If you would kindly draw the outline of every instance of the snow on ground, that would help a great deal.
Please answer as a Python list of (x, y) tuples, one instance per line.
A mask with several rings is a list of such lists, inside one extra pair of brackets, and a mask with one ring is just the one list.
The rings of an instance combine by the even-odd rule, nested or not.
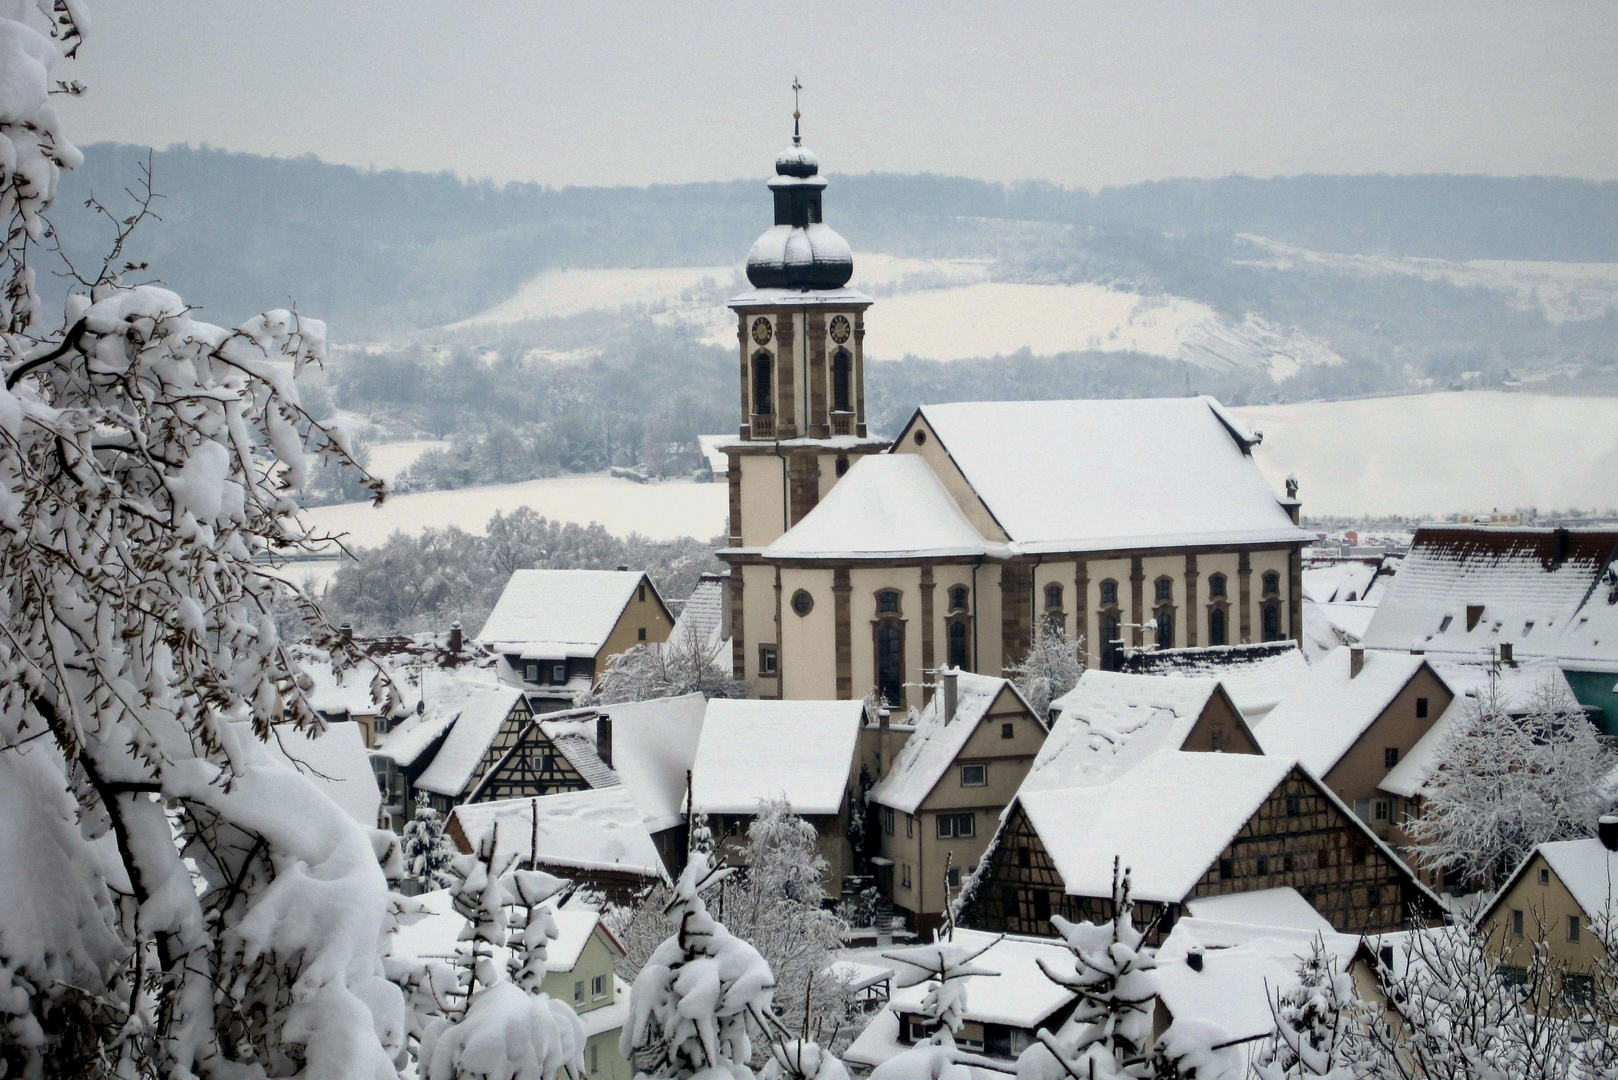
[(1230, 409), (1242, 422), (1265, 433), (1264, 442), (1252, 452), (1261, 470), (1278, 492), (1289, 474), (1297, 476), (1306, 514), (1397, 515), (1508, 510), (1520, 507), (1605, 509), (1618, 506), (1618, 397), (1569, 397), (1485, 391), (1474, 391)]
[(686, 480), (640, 484), (600, 474), (537, 479), (521, 483), (415, 493), (391, 497), (378, 509), (368, 502), (338, 504), (305, 510), (305, 519), (316, 528), (348, 534), (347, 544), (371, 547), (381, 545), (394, 530), (413, 535), (428, 527), (455, 525), (468, 533), (483, 534), (490, 516), (526, 506), (553, 520), (587, 523), (597, 522), (616, 536), (636, 532), (656, 540), (687, 536), (709, 539), (727, 530), (728, 494), (724, 484), (699, 484)]
[(687, 291), (728, 286), (738, 273), (732, 265), (691, 267), (588, 269), (550, 269), (523, 283), (515, 295), (485, 311), (447, 327), (453, 329), (545, 318), (565, 317), (596, 310), (615, 310), (628, 306), (660, 307), (678, 303)]
[(1313, 251), (1255, 235), (1239, 233), (1240, 237), (1269, 256), (1246, 263), (1280, 270), (1327, 269), (1355, 276), (1408, 275), (1431, 281), (1445, 281), (1463, 288), (1484, 288), (1508, 294), (1510, 304), (1520, 310), (1539, 310), (1553, 323), (1602, 317), (1618, 303), (1618, 263), (1588, 263), (1482, 260), (1459, 262), (1433, 258), (1341, 254)]
[(449, 447), (449, 442), (438, 440), (417, 440), (374, 444), (369, 447), (370, 457), (369, 470), (372, 474), (392, 481), (412, 465), (426, 450)]

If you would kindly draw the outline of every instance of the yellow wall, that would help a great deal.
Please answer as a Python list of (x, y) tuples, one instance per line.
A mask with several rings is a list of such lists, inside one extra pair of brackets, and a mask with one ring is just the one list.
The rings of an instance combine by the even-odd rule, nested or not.
[[(923, 417), (918, 417), (895, 446), (895, 453), (917, 453), (923, 457), (959, 505), (970, 523), (987, 539), (1003, 542), (1009, 539), (967, 482)], [(926, 437), (922, 444), (917, 445), (914, 438), (915, 431), (925, 431)]]
[(770, 698), (779, 697), (779, 682), (774, 678), (763, 678), (758, 672), (758, 644), (777, 642), (775, 619), (775, 571), (773, 567), (761, 565), (748, 565), (732, 570), (741, 573), (743, 579), (744, 637), (745, 678), (753, 680), (756, 696)]
[(645, 629), (645, 643), (659, 643), (667, 641), (673, 627), (673, 622), (657, 599), (656, 591), (649, 581), (643, 581), (645, 600), (640, 599), (640, 590), (633, 594), (596, 659), (596, 673), (598, 677), (604, 671), (607, 659), (642, 643), (637, 631)]
[[(801, 700), (833, 699), (837, 697), (835, 643), (835, 598), (832, 590), (833, 570), (783, 568), (782, 573), (782, 655), (786, 658), (783, 673), (783, 698)], [(813, 607), (807, 615), (801, 616), (792, 608), (792, 598), (800, 588), (813, 598)]]
[[(1543, 934), (1548, 952), (1573, 972), (1590, 973), (1606, 958), (1605, 948), (1590, 927), (1588, 913), (1584, 912), (1542, 856), (1536, 852), (1529, 864), (1494, 907), (1485, 926), (1490, 941), (1506, 951), (1509, 965), (1526, 966), (1530, 962), (1535, 939), (1544, 925)], [(1580, 917), (1581, 926), (1578, 943), (1568, 941), (1568, 918), (1576, 915)], [(1512, 934), (1512, 910), (1523, 911), (1524, 934)], [(1547, 870), (1548, 884), (1540, 884), (1540, 873)]]
[(764, 547), (784, 533), (783, 500), (785, 489), (783, 482), (783, 459), (773, 454), (742, 454), (735, 457), (741, 468), (742, 512), (741, 542), (747, 547)]
[[(922, 682), (922, 636), (920, 570), (916, 567), (857, 567), (850, 571), (850, 617), (852, 696), (863, 697), (876, 683), (876, 669), (873, 625), (876, 619), (876, 593), (887, 588), (901, 592), (900, 615), (905, 627), (904, 705), (920, 707), (924, 698), (918, 685)], [(940, 662), (935, 639), (935, 663)]]

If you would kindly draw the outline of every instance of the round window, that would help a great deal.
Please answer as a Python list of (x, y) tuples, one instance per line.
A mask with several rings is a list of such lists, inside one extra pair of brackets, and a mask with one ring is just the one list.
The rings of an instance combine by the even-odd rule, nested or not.
[(916, 445), (921, 445), (925, 444), (927, 437), (925, 430), (918, 429), (914, 434), (913, 440)]
[(812, 596), (805, 590), (799, 589), (793, 595), (791, 599), (792, 610), (800, 617), (808, 615), (812, 610), (814, 603)]

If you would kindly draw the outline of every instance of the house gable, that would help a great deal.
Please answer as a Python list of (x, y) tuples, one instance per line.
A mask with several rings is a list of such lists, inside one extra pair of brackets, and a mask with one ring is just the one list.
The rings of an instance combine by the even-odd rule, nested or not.
[[(1011, 801), (1043, 743), (1047, 731), (1008, 682), (1000, 691), (952, 762), (918, 806), (917, 813), (962, 807), (1003, 806)], [(963, 787), (960, 765), (967, 763), (985, 765), (985, 785), (974, 787)], [(1002, 738), (1002, 724), (1013, 724), (1013, 738)]]
[(675, 619), (649, 576), (642, 574), (640, 583), (629, 595), (602, 647), (595, 657), (594, 676), (598, 678), (604, 670), (608, 658), (625, 652), (639, 644), (659, 644), (667, 641), (675, 624)]
[[(1356, 801), (1374, 798), (1379, 787), (1393, 766), (1410, 752), (1451, 704), (1454, 694), (1428, 663), (1423, 662), (1365, 730), (1325, 773), (1324, 781), (1339, 797), (1352, 806)], [(1417, 716), (1419, 699), (1426, 699), (1426, 717)], [(1397, 758), (1389, 765), (1387, 754), (1388, 749), (1397, 750)]]
[(508, 735), (507, 725), (516, 726), (510, 717), (495, 740), (504, 744), (493, 762), (480, 763), (479, 775), (481, 779), (471, 790), (467, 801), (484, 802), (544, 795), (562, 791), (583, 790), (592, 786), (530, 716)]
[(1183, 742), (1177, 749), (1189, 752), (1219, 752), (1261, 755), (1262, 751), (1240, 712), (1221, 685), (1210, 698)]
[[(1012, 539), (976, 491), (919, 408), (893, 443), (890, 453), (914, 453), (925, 459), (947, 491), (953, 496), (968, 521), (984, 537), (992, 541), (1005, 542)], [(923, 437), (917, 442), (918, 432)]]

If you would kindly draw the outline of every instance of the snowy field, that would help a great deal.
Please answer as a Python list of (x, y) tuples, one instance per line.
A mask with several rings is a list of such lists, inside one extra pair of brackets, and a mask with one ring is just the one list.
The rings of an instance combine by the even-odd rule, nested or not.
[(1244, 422), (1265, 432), (1263, 444), (1254, 451), (1255, 460), (1278, 491), (1289, 473), (1298, 476), (1305, 514), (1425, 514), (1527, 507), (1604, 509), (1618, 506), (1618, 397), (1570, 397), (1478, 391), (1231, 409)]
[(728, 517), (728, 496), (725, 484), (699, 484), (686, 480), (641, 484), (597, 474), (534, 480), (516, 484), (416, 493), (392, 497), (379, 509), (368, 503), (347, 503), (306, 510), (305, 517), (315, 527), (346, 534), (350, 545), (377, 547), (395, 530), (414, 535), (426, 528), (453, 525), (473, 534), (481, 534), (494, 513), (526, 506), (551, 519), (587, 524), (596, 521), (616, 536), (636, 532), (658, 540), (690, 536), (706, 539), (726, 532)]
[(451, 325), (449, 329), (569, 316), (595, 310), (616, 310), (629, 306), (659, 307), (678, 302), (685, 293), (696, 288), (710, 289), (733, 281), (737, 269), (729, 266), (694, 267), (548, 270), (524, 283), (516, 295), (481, 313)]

